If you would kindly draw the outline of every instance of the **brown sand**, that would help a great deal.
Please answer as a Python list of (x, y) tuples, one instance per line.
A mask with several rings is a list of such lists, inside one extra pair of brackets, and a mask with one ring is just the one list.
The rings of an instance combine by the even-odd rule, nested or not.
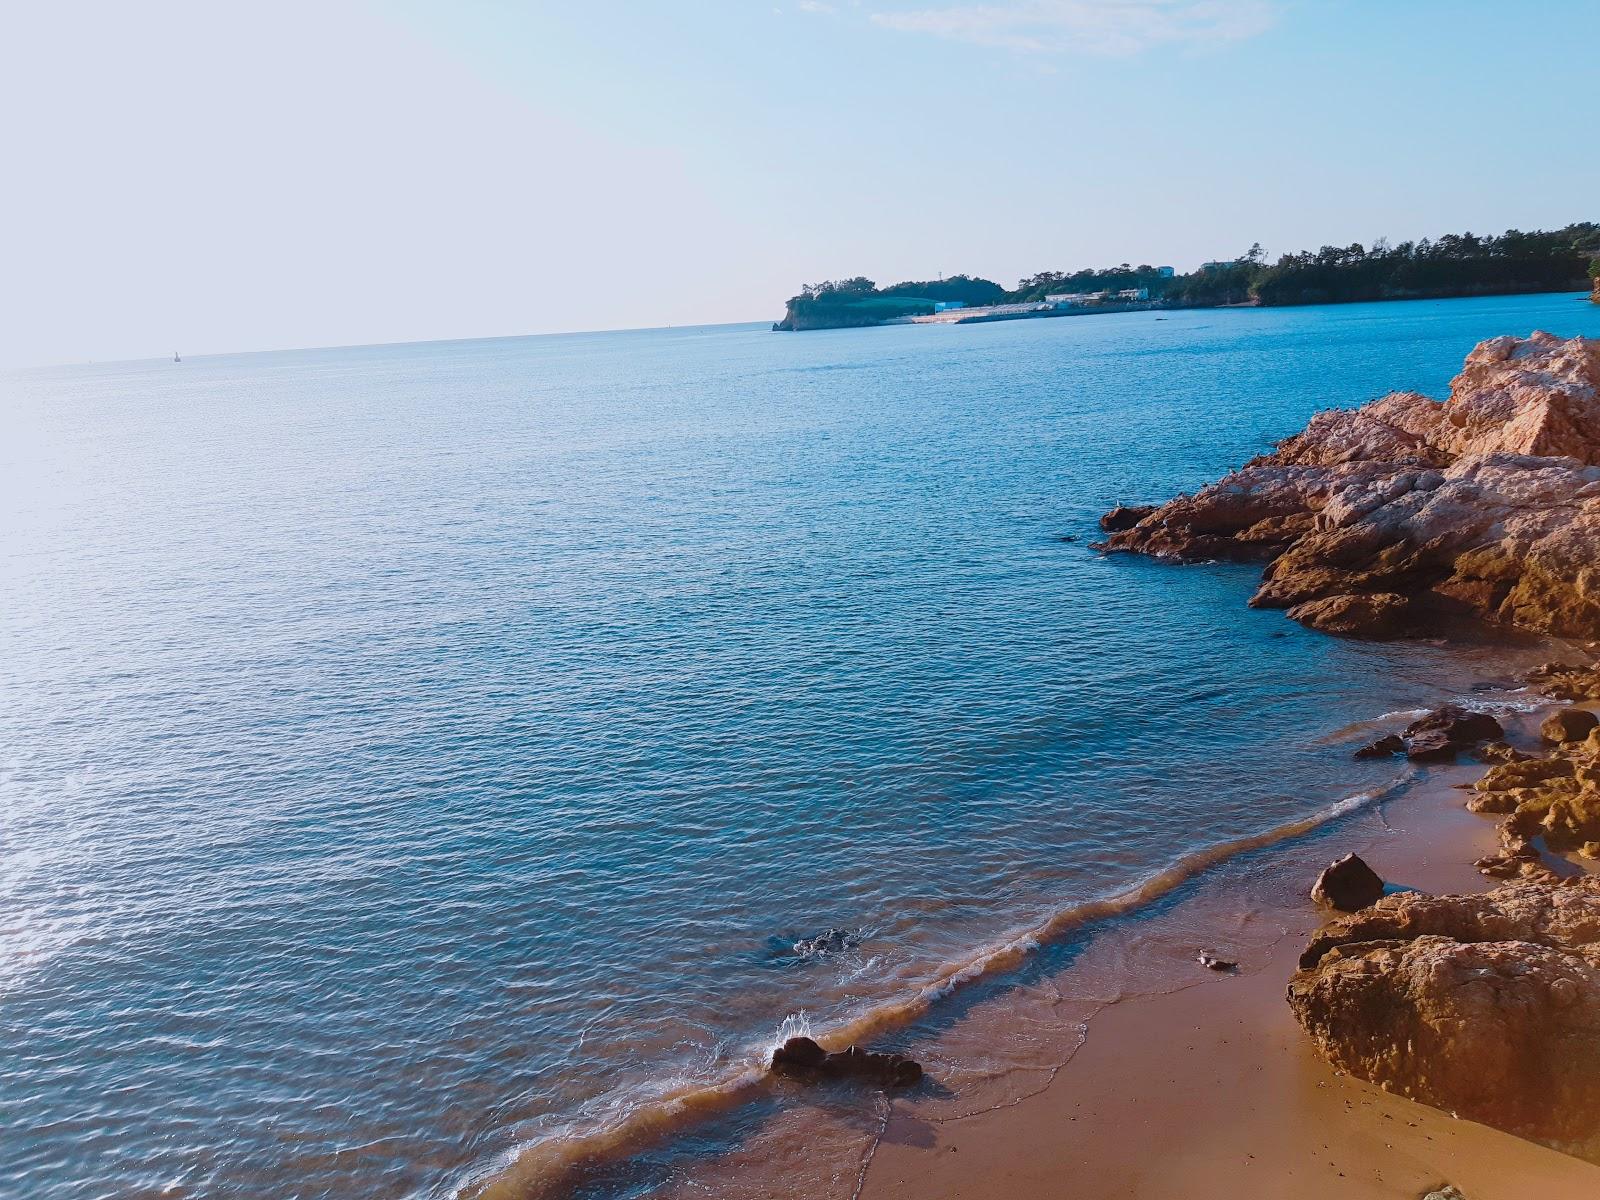
[[(1285, 981), (1320, 914), (1302, 896), (1305, 866), (1284, 864), (1294, 880), (1250, 884), (1251, 902), (1267, 901), (1285, 932), (1264, 962), (1247, 963), (1248, 973), (1220, 977), (1199, 970), (1193, 986), (1113, 1003), (1091, 1019), (1085, 1043), (1040, 1093), (1003, 1108), (941, 1122), (918, 1116), (916, 1103), (897, 1100), (858, 1186), (863, 1200), (1070, 1197), (1074, 1200), (1278, 1200), (1417, 1197), (1448, 1180), (1473, 1200), (1593, 1200), (1600, 1197), (1600, 1168), (1338, 1075), (1315, 1055), (1283, 999)], [(1468, 865), (1493, 845), (1493, 825), (1461, 808), (1461, 794), (1444, 786), (1463, 772), (1394, 803), (1382, 825), (1374, 820), (1341, 834), (1343, 844), (1363, 850), (1387, 876), (1432, 891), (1479, 890), (1490, 885)], [(1225, 887), (1184, 902), (1181, 926), (1191, 938), (1213, 912), (1220, 940), (1242, 897)]]

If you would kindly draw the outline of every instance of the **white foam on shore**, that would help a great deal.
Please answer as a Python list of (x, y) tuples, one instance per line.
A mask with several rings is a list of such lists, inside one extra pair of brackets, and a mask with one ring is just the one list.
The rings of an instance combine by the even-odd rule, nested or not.
[(1015, 969), (1042, 946), (1093, 923), (1127, 915), (1162, 898), (1210, 868), (1245, 853), (1283, 843), (1395, 796), (1420, 775), (1416, 768), (1407, 768), (1385, 785), (1355, 793), (1308, 815), (1266, 830), (1189, 853), (1171, 865), (1120, 891), (1065, 907), (1033, 926), (1010, 933), (936, 969), (924, 982), (901, 995), (877, 1003), (826, 1029), (816, 1029), (805, 1011), (787, 1015), (771, 1037), (747, 1047), (724, 1077), (708, 1081), (673, 1080), (654, 1094), (623, 1100), (587, 1130), (568, 1129), (521, 1146), (456, 1191), (457, 1200), (546, 1200), (566, 1194), (585, 1165), (623, 1155), (717, 1113), (726, 1112), (768, 1085), (767, 1063), (773, 1048), (792, 1036), (811, 1036), (826, 1048), (840, 1049), (910, 1024), (965, 985)]

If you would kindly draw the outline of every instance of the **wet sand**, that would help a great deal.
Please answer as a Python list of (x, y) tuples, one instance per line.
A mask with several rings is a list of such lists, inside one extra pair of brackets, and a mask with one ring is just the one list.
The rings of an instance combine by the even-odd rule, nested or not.
[(895, 1100), (856, 1191), (864, 1200), (1071, 1197), (1075, 1200), (1199, 1200), (1294, 1196), (1298, 1200), (1413, 1197), (1451, 1181), (1471, 1200), (1581, 1200), (1600, 1196), (1600, 1167), (1404, 1099), (1333, 1071), (1313, 1051), (1282, 997), (1297, 955), (1322, 916), (1304, 896), (1316, 864), (1345, 849), (1356, 848), (1388, 878), (1431, 891), (1482, 890), (1492, 885), (1469, 864), (1494, 845), (1493, 821), (1466, 812), (1450, 784), (1473, 778), (1475, 770), (1442, 771), (1385, 808), (1300, 843), (1274, 849), (1264, 870), (1224, 872), (1138, 935), (1143, 948), (1208, 942), (1226, 953), (1242, 910), (1282, 932), (1254, 957), (1246, 947), (1238, 974), (1216, 976), (1197, 967), (1193, 983), (1111, 1003), (1090, 1019), (1084, 1043), (1037, 1094), (989, 1111), (951, 1119), (930, 1119), (915, 1099)]

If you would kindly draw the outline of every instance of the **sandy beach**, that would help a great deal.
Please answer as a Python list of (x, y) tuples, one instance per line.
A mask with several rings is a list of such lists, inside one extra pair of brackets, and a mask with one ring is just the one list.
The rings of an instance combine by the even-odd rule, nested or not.
[(1390, 878), (1429, 891), (1479, 891), (1491, 885), (1469, 864), (1494, 846), (1493, 822), (1465, 811), (1457, 785), (1478, 768), (1443, 769), (1382, 809), (1270, 852), (1270, 862), (1253, 869), (1232, 863), (1139, 936), (1175, 944), (1209, 937), (1225, 950), (1240, 911), (1281, 923), (1282, 934), (1260, 959), (1242, 962), (1237, 974), (1215, 975), (1197, 968), (1192, 984), (1112, 1003), (1089, 1021), (1085, 1042), (1041, 1092), (1014, 1104), (956, 1120), (925, 1120), (914, 1103), (897, 1102), (861, 1181), (864, 1198), (1070, 1196), (1078, 1200), (1204, 1200), (1242, 1197), (1412, 1198), (1449, 1181), (1474, 1200), (1579, 1199), (1600, 1195), (1600, 1167), (1397, 1096), (1333, 1070), (1316, 1055), (1283, 998), (1285, 982), (1322, 915), (1304, 894), (1329, 848), (1356, 849)]

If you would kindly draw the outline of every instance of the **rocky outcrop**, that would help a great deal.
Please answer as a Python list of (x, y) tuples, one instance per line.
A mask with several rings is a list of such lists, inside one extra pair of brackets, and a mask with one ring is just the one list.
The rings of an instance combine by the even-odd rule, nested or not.
[(1313, 939), (1289, 985), (1287, 1000), (1322, 1054), (1341, 1070), (1431, 1105), (1600, 1162), (1600, 880), (1585, 879), (1559, 883), (1514, 883), (1480, 895), (1430, 897), (1412, 893), (1387, 897), (1366, 910), (1335, 920)]
[(1355, 751), (1354, 757), (1358, 759), (1376, 759), (1387, 758), (1405, 751), (1406, 747), (1405, 741), (1398, 734), (1389, 734), (1379, 738)]
[(1600, 700), (1600, 666), (1590, 664), (1553, 662), (1536, 667), (1528, 676), (1527, 683), (1532, 690), (1549, 698), (1573, 701)]
[(1525, 339), (1499, 337), (1474, 348), (1443, 403), (1412, 393), (1396, 393), (1356, 409), (1319, 412), (1301, 433), (1194, 496), (1181, 496), (1108, 537), (1102, 548), (1188, 561), (1227, 559), (1268, 563), (1253, 605), (1282, 608), (1313, 627), (1351, 636), (1392, 637), (1462, 614), (1543, 632), (1575, 636), (1600, 636), (1600, 364), (1600, 341), (1536, 333)]
[(814, 959), (841, 952), (858, 946), (861, 940), (860, 935), (854, 930), (835, 927), (830, 927), (813, 936), (797, 940), (793, 946), (793, 953), (801, 959)]
[(1590, 726), (1584, 739), (1567, 741), (1546, 757), (1533, 757), (1493, 765), (1475, 784), (1466, 806), (1475, 812), (1505, 815), (1499, 831), (1504, 850), (1516, 861), (1529, 861), (1534, 839), (1542, 839), (1544, 847), (1556, 852), (1574, 851), (1583, 857), (1600, 858), (1600, 729)]

